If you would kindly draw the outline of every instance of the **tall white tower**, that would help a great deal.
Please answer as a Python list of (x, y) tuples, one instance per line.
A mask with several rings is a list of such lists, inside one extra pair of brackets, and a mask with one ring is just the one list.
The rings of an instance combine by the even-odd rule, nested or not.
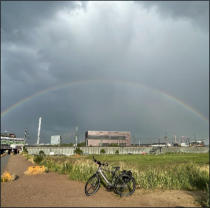
[(41, 126), (41, 122), (42, 118), (40, 116), (39, 120), (38, 131), (37, 144), (39, 144), (40, 140), (40, 134)]
[(75, 147), (77, 147), (77, 141), (78, 137), (77, 139), (78, 135), (78, 128), (80, 127), (76, 126), (75, 129)]
[(176, 135), (174, 135), (174, 143), (178, 142), (176, 140)]

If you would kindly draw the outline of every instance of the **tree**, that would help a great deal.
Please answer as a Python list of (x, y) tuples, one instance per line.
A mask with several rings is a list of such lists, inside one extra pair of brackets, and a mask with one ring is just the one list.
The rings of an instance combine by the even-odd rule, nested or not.
[(23, 153), (28, 153), (28, 151), (26, 147), (24, 145), (23, 147)]
[(45, 156), (45, 155), (44, 151), (40, 150), (42, 151), (39, 151), (39, 155), (43, 157)]
[(86, 145), (86, 143), (84, 142), (80, 142), (80, 144), (79, 142), (77, 146), (80, 147), (85, 147)]
[(101, 154), (105, 154), (107, 152), (103, 149), (101, 149), (100, 152)]
[(83, 152), (78, 146), (74, 151), (75, 155), (76, 154), (82, 155), (83, 153)]

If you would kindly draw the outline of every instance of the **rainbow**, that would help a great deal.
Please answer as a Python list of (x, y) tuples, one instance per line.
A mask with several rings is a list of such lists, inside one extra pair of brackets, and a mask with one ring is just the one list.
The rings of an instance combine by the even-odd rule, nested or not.
[(149, 87), (145, 85), (138, 82), (129, 81), (125, 80), (108, 80), (100, 79), (97, 79), (93, 80), (85, 80), (73, 81), (59, 85), (58, 85), (44, 89), (33, 94), (27, 97), (8, 107), (7, 109), (0, 113), (2, 118), (7, 114), (18, 107), (34, 98), (38, 97), (53, 91), (65, 88), (75, 85), (81, 85), (96, 82), (103, 83), (101, 82), (108, 83), (117, 83), (126, 84), (130, 85), (144, 88), (152, 90), (155, 93), (161, 94), (161, 95), (174, 102), (183, 107), (189, 111), (193, 113), (200, 118), (205, 121), (209, 122), (209, 119), (207, 118), (202, 114), (193, 108), (189, 105), (188, 105), (174, 96), (171, 95), (164, 91)]

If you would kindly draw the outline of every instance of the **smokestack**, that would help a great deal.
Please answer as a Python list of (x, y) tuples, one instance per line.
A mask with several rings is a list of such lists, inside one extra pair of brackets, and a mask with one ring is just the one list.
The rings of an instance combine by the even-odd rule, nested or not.
[(77, 142), (78, 130), (79, 127), (77, 125), (75, 128), (75, 145), (77, 148)]
[(40, 134), (41, 126), (41, 122), (42, 118), (40, 116), (39, 121), (38, 131), (37, 144), (39, 144), (40, 140)]

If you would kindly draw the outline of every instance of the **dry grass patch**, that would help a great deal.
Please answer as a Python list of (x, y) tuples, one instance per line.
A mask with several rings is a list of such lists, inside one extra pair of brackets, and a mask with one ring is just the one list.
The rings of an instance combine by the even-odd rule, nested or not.
[(5, 182), (14, 181), (16, 178), (16, 176), (9, 173), (10, 172), (5, 171), (2, 175), (1, 178), (1, 182)]
[(46, 168), (43, 166), (29, 166), (27, 170), (27, 171), (24, 172), (24, 174), (29, 175), (33, 175), (42, 174), (46, 172)]
[(207, 171), (209, 174), (209, 165), (203, 165), (205, 166), (201, 166), (200, 169), (202, 171)]
[(33, 164), (35, 164), (34, 159), (35, 158), (30, 158), (27, 160)]

